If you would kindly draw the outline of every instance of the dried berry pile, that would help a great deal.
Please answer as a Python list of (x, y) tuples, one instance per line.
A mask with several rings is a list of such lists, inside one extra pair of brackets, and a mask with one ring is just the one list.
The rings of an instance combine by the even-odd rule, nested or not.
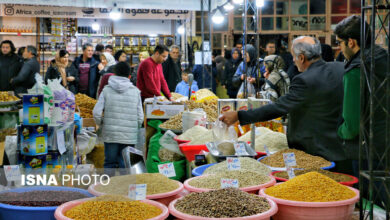
[(0, 203), (18, 206), (44, 207), (51, 206), (58, 206), (66, 202), (79, 199), (85, 198), (89, 197), (79, 192), (67, 191), (30, 191), (28, 192), (24, 192), (20, 193), (16, 192), (12, 192), (0, 193)]
[(244, 192), (233, 188), (223, 189), (200, 193), (192, 193), (180, 199), (176, 202), (175, 207), (178, 211), (191, 215), (196, 216), (212, 218), (229, 218), (250, 216), (262, 213), (270, 209), (270, 206), (266, 199), (262, 197)]

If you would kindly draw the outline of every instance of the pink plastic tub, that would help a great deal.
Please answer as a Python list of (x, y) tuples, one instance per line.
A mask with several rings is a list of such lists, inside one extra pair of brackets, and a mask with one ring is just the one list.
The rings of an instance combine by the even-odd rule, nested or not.
[(267, 200), (269, 203), (271, 207), (268, 211), (255, 215), (245, 217), (229, 218), (212, 218), (200, 217), (186, 214), (179, 211), (175, 209), (175, 205), (178, 199), (175, 200), (171, 202), (169, 206), (169, 210), (170, 214), (176, 217), (177, 219), (182, 220), (211, 220), (215, 219), (222, 220), (270, 220), (271, 216), (272, 216), (278, 211), (278, 207), (275, 202), (267, 198)]
[[(176, 190), (170, 192), (158, 194), (151, 195), (147, 195), (145, 199), (154, 200), (167, 206), (169, 205), (169, 203), (175, 199), (180, 198), (186, 193), (182, 193), (184, 187), (182, 183), (178, 181), (176, 181), (179, 186)], [(90, 185), (87, 191), (96, 196), (106, 195), (105, 194), (107, 193), (103, 193), (95, 190), (96, 185)]]
[[(91, 199), (80, 199), (82, 200), (77, 200), (68, 202), (63, 204), (56, 209), (54, 216), (57, 220), (71, 220), (71, 219), (65, 216), (66, 211), (70, 210), (72, 208), (81, 204)], [(164, 205), (158, 202), (149, 200), (143, 200), (140, 202), (143, 202), (157, 207), (163, 212), (160, 215), (150, 219), (148, 220), (163, 220), (167, 218), (169, 216), (169, 212), (168, 208)]]
[[(347, 174), (339, 173), (337, 174), (342, 174), (350, 177), (354, 180), (346, 182), (338, 182), (343, 185), (352, 187), (353, 185), (358, 183), (359, 182), (358, 178), (355, 177)], [(288, 179), (277, 177), (276, 178), (275, 174), (281, 172), (283, 171), (275, 171), (270, 174), (278, 181), (283, 182), (288, 181)], [(333, 172), (336, 173), (338, 172)]]
[(273, 218), (275, 220), (333, 220), (347, 220), (351, 219), (355, 205), (355, 204), (359, 199), (359, 191), (351, 187), (348, 187), (356, 193), (355, 197), (347, 200), (332, 202), (302, 202), (280, 199), (265, 194), (264, 189), (260, 189), (260, 195), (270, 199), (277, 203), (279, 211)]
[[(260, 185), (247, 187), (240, 188), (240, 190), (250, 193), (255, 194), (257, 194), (260, 189), (265, 188), (272, 186), (276, 183), (276, 180), (273, 178), (275, 177), (270, 176), (271, 180), (268, 182)], [(205, 176), (194, 177), (189, 179), (184, 182), (184, 185), (185, 189), (191, 192), (205, 192), (210, 191), (215, 189), (200, 188), (197, 188), (190, 185), (189, 182), (194, 179), (201, 178), (202, 178), (208, 175), (203, 175)]]

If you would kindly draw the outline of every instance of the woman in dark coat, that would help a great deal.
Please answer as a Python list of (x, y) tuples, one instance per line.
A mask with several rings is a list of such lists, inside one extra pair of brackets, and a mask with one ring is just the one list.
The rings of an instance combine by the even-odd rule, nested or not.
[(236, 98), (237, 94), (239, 88), (236, 86), (234, 86), (232, 81), (233, 79), (233, 77), (236, 72), (238, 67), (242, 60), (242, 57), (241, 52), (239, 49), (235, 48), (234, 47), (231, 53), (231, 58), (226, 60), (228, 61), (225, 64), (225, 75), (224, 73), (225, 79), (225, 83), (228, 94), (230, 98)]
[(56, 55), (55, 59), (51, 61), (51, 64), (46, 73), (45, 78), (45, 80), (46, 84), (49, 79), (61, 79), (61, 85), (62, 85), (70, 91), (75, 94), (78, 92), (77, 87), (79, 80), (78, 72), (76, 68), (72, 64), (69, 60), (69, 52), (65, 50), (60, 50)]

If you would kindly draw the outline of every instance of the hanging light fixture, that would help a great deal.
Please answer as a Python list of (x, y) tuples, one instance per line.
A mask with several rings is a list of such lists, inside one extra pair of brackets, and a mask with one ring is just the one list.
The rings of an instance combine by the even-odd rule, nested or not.
[(264, 0), (256, 0), (256, 6), (259, 7), (263, 7), (264, 5)]
[(243, 0), (233, 0), (233, 3), (236, 4), (242, 4), (243, 2)]
[(223, 23), (224, 19), (224, 16), (221, 11), (220, 8), (217, 8), (216, 11), (212, 17), (212, 19), (213, 23), (218, 24), (219, 24)]
[(225, 11), (229, 11), (233, 9), (234, 9), (234, 5), (231, 4), (229, 0), (224, 6), (223, 6)]
[(177, 29), (177, 33), (181, 35), (182, 35), (186, 32), (185, 31), (184, 25), (180, 25)]
[(114, 3), (114, 8), (113, 6), (111, 13), (110, 11), (109, 17), (113, 20), (119, 20), (121, 17), (121, 13), (119, 11), (116, 3)]
[(95, 18), (94, 23), (92, 23), (92, 30), (95, 31), (99, 31), (100, 29), (100, 25), (97, 21)]

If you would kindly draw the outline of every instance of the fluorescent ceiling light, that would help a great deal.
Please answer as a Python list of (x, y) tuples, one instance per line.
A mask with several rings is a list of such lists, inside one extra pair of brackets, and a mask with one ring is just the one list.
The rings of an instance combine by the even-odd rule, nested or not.
[(224, 19), (224, 16), (218, 8), (217, 10), (213, 16), (212, 15), (212, 20), (215, 24), (219, 24), (223, 23)]
[(230, 10), (234, 9), (234, 5), (233, 5), (229, 2), (228, 2), (223, 6), (226, 11), (230, 11)]

